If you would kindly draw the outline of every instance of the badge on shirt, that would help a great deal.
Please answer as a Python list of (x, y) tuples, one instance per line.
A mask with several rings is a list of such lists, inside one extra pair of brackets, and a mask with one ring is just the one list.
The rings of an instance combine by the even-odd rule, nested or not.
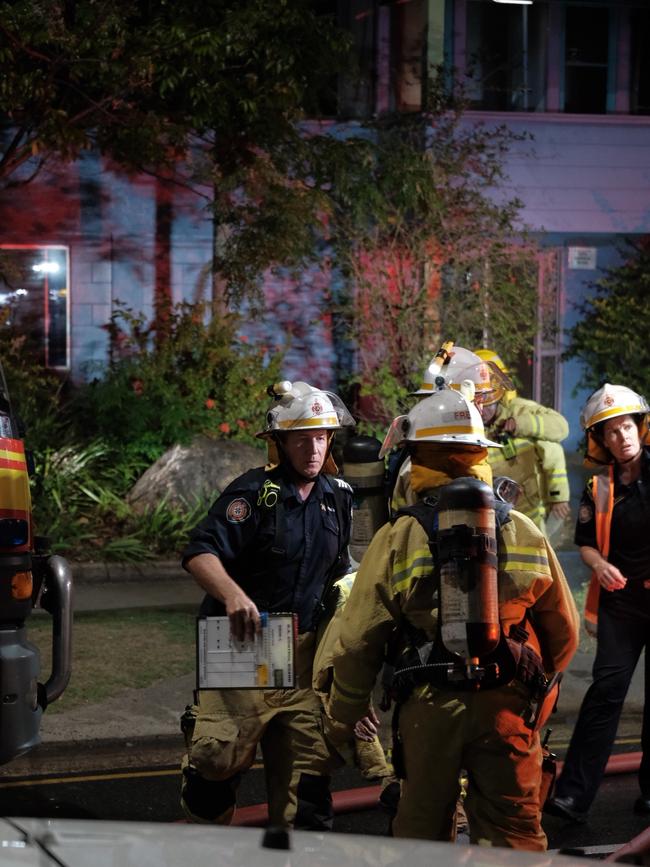
[(250, 517), (251, 512), (251, 508), (248, 502), (242, 498), (235, 498), (228, 506), (226, 512), (226, 517), (229, 522), (234, 523), (242, 523)]
[(593, 516), (593, 508), (590, 504), (584, 503), (580, 505), (578, 512), (578, 523), (587, 523), (592, 520)]

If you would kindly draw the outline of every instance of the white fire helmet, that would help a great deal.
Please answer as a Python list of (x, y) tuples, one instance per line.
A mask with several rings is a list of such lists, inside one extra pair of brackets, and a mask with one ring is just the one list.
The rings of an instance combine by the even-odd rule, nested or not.
[(439, 377), (436, 393), (418, 402), (407, 415), (398, 416), (393, 421), (386, 435), (380, 451), (381, 458), (393, 448), (408, 442), (416, 443), (431, 442), (459, 446), (501, 447), (499, 444), (488, 439), (485, 434), (483, 422), (476, 406), (462, 391), (458, 391), (446, 385), (443, 378)]
[(444, 344), (440, 352), (434, 357), (425, 371), (422, 382), (418, 390), (412, 393), (419, 395), (431, 395), (436, 391), (436, 379), (442, 375), (447, 385), (454, 389), (464, 391), (463, 383), (469, 380), (474, 385), (474, 396), (466, 392), (466, 396), (480, 406), (497, 402), (507, 389), (512, 388), (512, 383), (507, 375), (500, 370), (496, 365), (484, 360), (472, 351), (449, 343)]
[(580, 422), (583, 429), (588, 431), (599, 423), (623, 415), (644, 415), (650, 411), (648, 404), (645, 398), (626, 386), (607, 383), (595, 391), (588, 399), (580, 415)]
[(256, 435), (261, 438), (268, 437), (277, 432), (296, 430), (308, 430), (319, 429), (336, 430), (346, 426), (354, 426), (355, 421), (339, 397), (333, 393), (319, 389), (301, 381), (282, 381), (269, 387), (269, 394), (275, 398), (275, 402), (267, 411), (264, 429)]

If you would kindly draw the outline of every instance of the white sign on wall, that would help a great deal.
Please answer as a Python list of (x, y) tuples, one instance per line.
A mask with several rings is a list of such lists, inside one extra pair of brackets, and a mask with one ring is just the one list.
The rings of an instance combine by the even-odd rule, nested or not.
[(591, 270), (595, 270), (597, 266), (597, 248), (593, 247), (584, 247), (572, 246), (568, 248), (568, 265), (569, 269)]

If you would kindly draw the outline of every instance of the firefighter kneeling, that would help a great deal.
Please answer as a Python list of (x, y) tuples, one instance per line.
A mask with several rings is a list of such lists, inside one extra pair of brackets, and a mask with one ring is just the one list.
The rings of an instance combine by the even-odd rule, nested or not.
[(339, 643), (334, 655), (333, 680), (328, 710), (332, 718), (351, 725), (365, 713), (388, 646), (402, 645), (396, 660), (395, 765), (402, 778), (402, 795), (392, 829), (395, 836), (453, 841), (460, 772), (466, 770), (469, 784), (465, 804), (472, 843), (544, 851), (547, 841), (540, 824), (541, 747), (538, 732), (553, 704), (552, 686), (577, 649), (579, 619), (567, 582), (549, 544), (530, 520), (493, 498), (487, 448), (496, 445), (486, 439), (480, 414), (464, 394), (446, 387), (441, 379), (438, 390), (392, 423), (384, 445), (389, 449), (399, 437), (408, 445), (413, 465), (412, 482), (420, 502), (400, 512), (376, 534), (362, 562), (341, 619)]

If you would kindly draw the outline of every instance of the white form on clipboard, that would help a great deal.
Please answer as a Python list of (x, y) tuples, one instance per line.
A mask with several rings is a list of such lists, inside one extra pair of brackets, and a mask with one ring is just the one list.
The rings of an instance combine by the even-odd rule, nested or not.
[(198, 689), (225, 688), (295, 688), (295, 645), (297, 630), (297, 615), (290, 613), (261, 613), (261, 630), (252, 641), (238, 642), (231, 635), (229, 617), (198, 617), (197, 622), (197, 685)]

